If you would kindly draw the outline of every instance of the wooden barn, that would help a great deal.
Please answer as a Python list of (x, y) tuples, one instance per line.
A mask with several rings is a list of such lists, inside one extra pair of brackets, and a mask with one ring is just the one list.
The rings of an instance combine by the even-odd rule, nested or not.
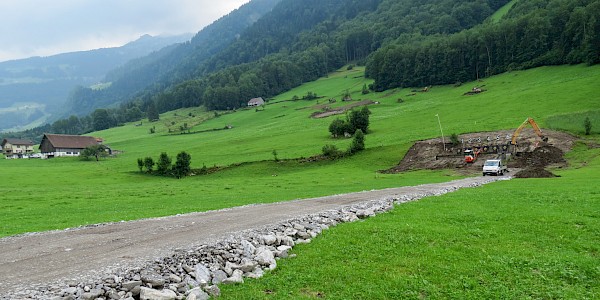
[(69, 135), (53, 134), (44, 134), (44, 135), (40, 144), (40, 150), (43, 155), (48, 158), (66, 156), (79, 156), (82, 150), (90, 146), (99, 144), (99, 142), (96, 138), (88, 136)]

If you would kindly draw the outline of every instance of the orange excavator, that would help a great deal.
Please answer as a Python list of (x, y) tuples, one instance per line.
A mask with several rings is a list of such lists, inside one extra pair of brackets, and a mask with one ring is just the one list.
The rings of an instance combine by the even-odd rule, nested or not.
[(474, 163), (475, 161), (482, 152), (482, 148), (479, 148), (475, 150), (471, 149), (466, 149), (464, 152), (465, 163)]
[(528, 124), (532, 126), (535, 132), (540, 138), (543, 142), (548, 142), (548, 138), (547, 137), (543, 135), (541, 130), (537, 124), (532, 118), (528, 117), (515, 131), (512, 136), (511, 144), (515, 146), (516, 146), (516, 140), (519, 135), (524, 128), (524, 127), (528, 125)]

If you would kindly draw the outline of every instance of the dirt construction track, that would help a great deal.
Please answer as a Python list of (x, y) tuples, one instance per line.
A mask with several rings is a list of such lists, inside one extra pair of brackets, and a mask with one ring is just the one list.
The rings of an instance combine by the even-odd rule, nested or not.
[(396, 196), (485, 183), (490, 178), (474, 177), (446, 183), (388, 189), (269, 204), (240, 207), (231, 209), (120, 223), (92, 226), (76, 229), (24, 235), (0, 239), (0, 298), (17, 290), (29, 289), (58, 282), (63, 283), (102, 277), (109, 272), (142, 265), (155, 259), (172, 255), (176, 249), (192, 249), (196, 246), (224, 238), (235, 232), (257, 228), (307, 214), (311, 214), (371, 200), (377, 200)]

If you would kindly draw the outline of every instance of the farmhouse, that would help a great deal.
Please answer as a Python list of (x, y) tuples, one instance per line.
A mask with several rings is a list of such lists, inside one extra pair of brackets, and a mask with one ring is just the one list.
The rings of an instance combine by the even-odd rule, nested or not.
[(96, 145), (100, 143), (96, 138), (88, 136), (67, 135), (53, 134), (44, 134), (44, 135), (40, 144), (40, 150), (43, 155), (48, 158), (66, 156), (79, 156), (83, 149), (89, 146)]
[(33, 149), (34, 143), (29, 140), (24, 140), (9, 138), (5, 138), (2, 142), (1, 146), (2, 153), (8, 158), (22, 158), (25, 154), (25, 156), (29, 154), (33, 153)]
[(254, 98), (249, 101), (248, 103), (248, 107), (259, 106), (260, 106), (266, 103), (265, 102), (262, 97), (257, 97), (259, 98)]

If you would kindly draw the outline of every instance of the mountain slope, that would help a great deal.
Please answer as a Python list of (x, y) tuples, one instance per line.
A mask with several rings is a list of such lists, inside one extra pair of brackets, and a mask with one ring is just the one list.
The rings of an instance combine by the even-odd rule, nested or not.
[[(108, 71), (134, 58), (142, 56), (172, 44), (181, 42), (189, 39), (191, 35), (185, 35), (166, 37), (153, 37), (146, 35), (121, 47), (109, 48), (60, 54), (47, 57), (35, 57), (24, 59), (0, 62), (0, 130), (26, 125), (33, 120), (24, 116), (31, 113), (48, 118), (60, 113), (67, 98), (72, 89), (77, 85), (88, 86), (101, 81)], [(18, 108), (10, 110), (6, 108)]]
[[(565, 0), (537, 1), (518, 1), (498, 20), (491, 20), (492, 14), (508, 4), (509, 0), (481, 0), (469, 2), (448, 0), (419, 1), (415, 0), (394, 1), (389, 0), (349, 1), (334, 0), (312, 1), (281, 0), (271, 10), (214, 54), (200, 55), (203, 59), (196, 59), (192, 56), (165, 55), (165, 59), (156, 58), (150, 75), (131, 76), (126, 80), (135, 80), (144, 76), (153, 76), (145, 88), (122, 91), (110, 88), (101, 90), (83, 89), (76, 91), (70, 99), (72, 107), (89, 110), (109, 105), (110, 126), (141, 119), (151, 107), (163, 112), (186, 107), (203, 106), (212, 110), (230, 110), (246, 106), (247, 100), (258, 96), (269, 98), (304, 83), (315, 80), (346, 64), (366, 64), (366, 76), (374, 79), (371, 89), (377, 91), (398, 87), (423, 86), (470, 81), (506, 71), (545, 65), (587, 62), (594, 65), (600, 59), (600, 23), (595, 16), (600, 0), (584, 0), (576, 2)], [(88, 115), (81, 121), (80, 133), (95, 130)], [(57, 131), (70, 130), (61, 125), (51, 127)], [(193, 53), (207, 53), (196, 47)]]
[(145, 57), (133, 60), (107, 74), (103, 81), (111, 84), (108, 88), (98, 91), (78, 91), (70, 96), (67, 105), (68, 110), (67, 115), (73, 114), (80, 116), (87, 114), (97, 108), (105, 107), (131, 99), (140, 92), (146, 90), (152, 93), (163, 90), (167, 85), (189, 79), (196, 68), (206, 60), (226, 47), (236, 39), (246, 28), (254, 23), (277, 4), (281, 0), (253, 0), (219, 19), (200, 31), (188, 42), (153, 53)]

